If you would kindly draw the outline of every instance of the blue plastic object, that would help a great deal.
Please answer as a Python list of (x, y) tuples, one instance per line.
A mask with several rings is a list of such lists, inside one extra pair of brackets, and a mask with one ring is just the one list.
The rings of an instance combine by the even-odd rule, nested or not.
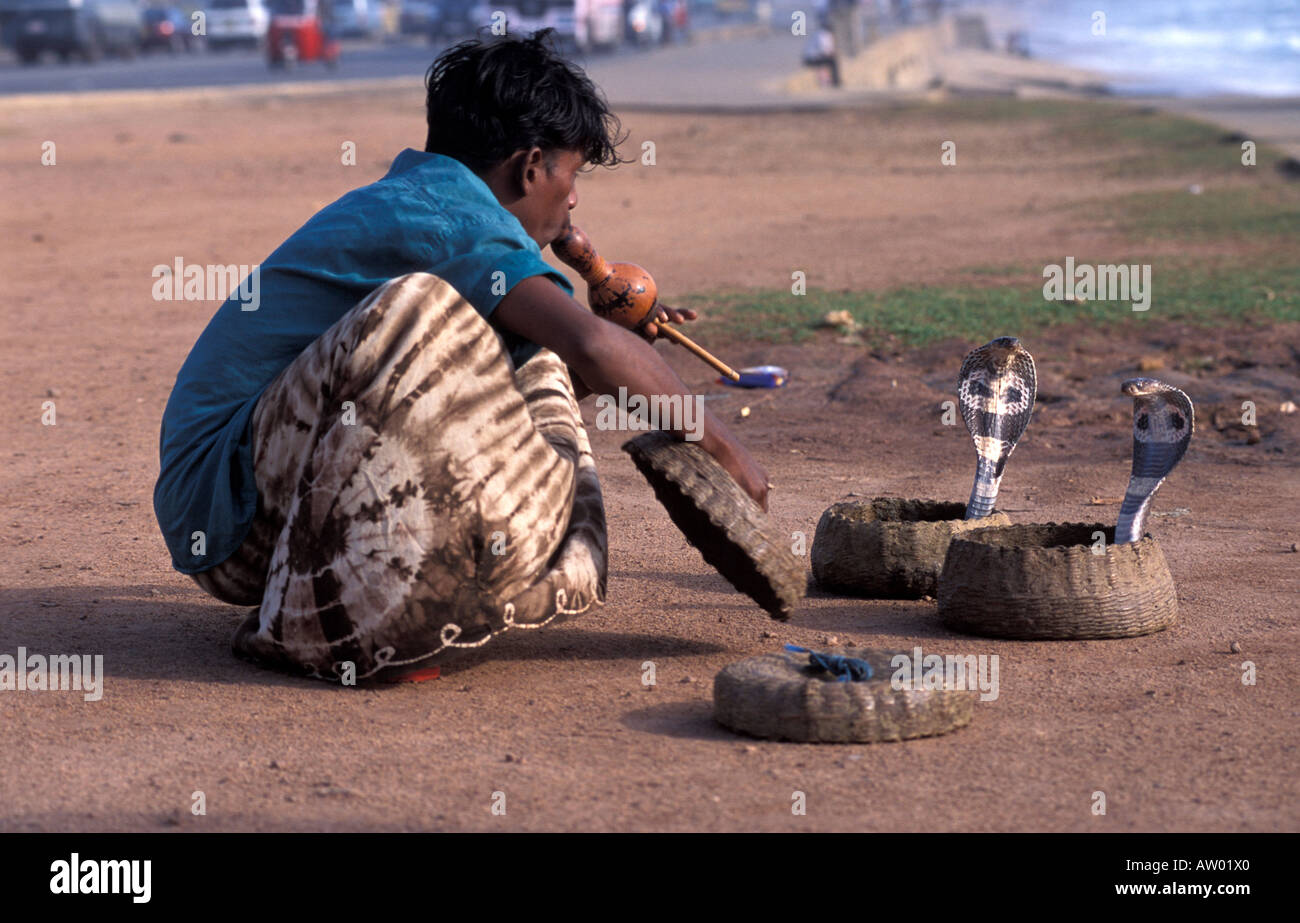
[(776, 388), (784, 386), (789, 377), (788, 371), (781, 367), (770, 365), (752, 367), (738, 370), (740, 377), (739, 381), (733, 381), (727, 378), (719, 377), (718, 381), (725, 385), (744, 388)]

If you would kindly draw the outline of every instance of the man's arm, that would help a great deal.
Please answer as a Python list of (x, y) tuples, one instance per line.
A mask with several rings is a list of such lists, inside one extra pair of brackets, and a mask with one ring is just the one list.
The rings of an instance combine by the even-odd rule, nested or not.
[(567, 369), (573, 385), (576, 399), (580, 402), (593, 393), (591, 389), (587, 387), (585, 383), (572, 367), (568, 365)]
[[(659, 304), (658, 317), (669, 323), (680, 323), (690, 320), (695, 320), (698, 315), (693, 309), (681, 309)], [(594, 393), (581, 379), (572, 367), (566, 366), (574, 387), (576, 399), (580, 401)], [(638, 334), (648, 342), (653, 343), (658, 335), (660, 324), (651, 321), (644, 324)]]
[[(533, 276), (515, 285), (498, 305), (493, 316), (501, 326), (555, 352), (577, 376), (574, 380), (575, 391), (580, 382), (594, 394), (617, 394), (620, 387), (626, 388), (628, 395), (693, 397), (681, 380), (646, 341), (627, 330), (592, 314), (545, 277)], [(767, 507), (767, 474), (707, 407), (703, 415), (700, 445), (723, 466), (765, 511)], [(679, 439), (684, 438), (683, 421), (674, 419), (672, 432)]]

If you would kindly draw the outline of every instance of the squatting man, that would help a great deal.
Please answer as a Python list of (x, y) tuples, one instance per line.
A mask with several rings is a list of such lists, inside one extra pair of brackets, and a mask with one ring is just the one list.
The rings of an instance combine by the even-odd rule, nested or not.
[[(620, 124), (587, 76), (554, 52), (545, 31), (531, 38), (463, 42), (443, 52), (427, 73), (427, 136), (424, 150), (404, 149), (381, 180), (354, 190), (317, 213), (259, 265), (260, 305), (249, 312), (233, 292), (212, 318), (181, 368), (162, 421), (155, 511), (175, 567), (218, 600), (254, 608), (234, 635), (234, 653), (259, 664), (335, 681), (424, 679), (459, 648), (480, 647), (512, 626), (538, 627), (604, 602), (608, 549), (603, 501), (578, 403), (592, 393), (695, 403), (683, 383), (652, 348), (659, 324), (646, 323), (642, 337), (598, 317), (574, 299), (571, 283), (542, 259), (541, 250), (568, 228), (579, 172), (619, 165)], [(767, 473), (714, 415), (704, 409), (698, 421), (671, 414), (659, 424), (680, 438), (690, 434), (766, 509)], [(695, 312), (661, 307), (659, 323), (695, 320)]]

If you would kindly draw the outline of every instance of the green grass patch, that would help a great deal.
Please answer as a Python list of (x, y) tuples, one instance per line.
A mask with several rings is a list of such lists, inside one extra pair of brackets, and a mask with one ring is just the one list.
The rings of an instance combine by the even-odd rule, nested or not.
[(1090, 113), (1104, 110), (1105, 105), (1085, 100), (1019, 99), (1007, 97), (975, 97), (967, 99), (942, 101), (934, 103), (905, 103), (876, 107), (866, 110), (873, 122), (913, 121), (922, 118), (941, 121), (981, 123), (1041, 120), (1060, 122), (1088, 118)]
[[(1103, 169), (1107, 175), (1125, 177), (1168, 175), (1177, 173), (1220, 174), (1248, 169), (1242, 166), (1240, 143), (1224, 142), (1225, 132), (1219, 127), (1184, 117), (1138, 107), (1126, 108), (1112, 107), (1110, 113), (1070, 125), (1063, 134), (1071, 143), (1088, 145), (1094, 148), (1115, 151), (1116, 155)], [(1266, 153), (1273, 160), (1277, 155), (1269, 149)]]
[[(1300, 185), (1272, 181), (1280, 152), (1259, 144), (1256, 167), (1241, 165), (1241, 144), (1219, 127), (1125, 102), (988, 98), (936, 104), (905, 104), (872, 110), (867, 118), (884, 127), (903, 122), (935, 124), (1030, 122), (1066, 147), (1097, 158), (1104, 173), (1159, 179), (1164, 186), (1181, 176), (1178, 187), (1083, 202), (1068, 210), (1083, 221), (1110, 225), (1132, 242), (1131, 252), (1141, 253), (1146, 241), (1205, 243), (1245, 241), (1232, 257), (1194, 263), (1193, 256), (1161, 257), (1154, 261), (1150, 310), (1134, 313), (1131, 302), (1107, 301), (1061, 302), (1043, 298), (1042, 266), (991, 265), (960, 268), (953, 282), (937, 286), (909, 286), (878, 292), (811, 291), (799, 297), (782, 290), (735, 291), (689, 297), (681, 303), (702, 309), (708, 319), (700, 323), (702, 337), (797, 343), (812, 337), (843, 335), (818, 327), (828, 313), (847, 310), (859, 327), (864, 343), (888, 334), (912, 346), (952, 337), (978, 341), (1005, 334), (1026, 335), (1065, 323), (1116, 327), (1166, 319), (1209, 327), (1221, 324), (1300, 320)], [(1119, 262), (1075, 253), (1077, 265)], [(1206, 187), (1197, 195), (1187, 190), (1192, 182)], [(1141, 256), (1128, 264), (1153, 262)]]
[(1265, 190), (1246, 186), (1227, 186), (1207, 189), (1194, 195), (1185, 188), (1149, 192), (1089, 202), (1080, 206), (1087, 217), (1096, 220), (1117, 220), (1120, 230), (1135, 239), (1198, 240), (1271, 237), (1292, 240), (1300, 236), (1300, 188), (1277, 186)]
[(888, 107), (877, 115), (878, 121), (928, 120), (958, 125), (963, 123), (1000, 124), (1011, 122), (1039, 122), (1067, 147), (1106, 156), (1101, 168), (1104, 175), (1123, 178), (1166, 177), (1176, 174), (1214, 175), (1239, 174), (1244, 170), (1272, 170), (1283, 153), (1255, 139), (1257, 166), (1245, 167), (1241, 162), (1241, 141), (1230, 141), (1226, 129), (1185, 116), (1163, 112), (1149, 106), (1115, 101), (1069, 100), (1026, 100), (991, 98), (923, 105), (911, 104)]
[(982, 341), (998, 335), (1026, 336), (1056, 325), (1081, 322), (1102, 326), (1157, 320), (1177, 320), (1209, 327), (1234, 322), (1300, 321), (1300, 265), (1281, 268), (1253, 266), (1206, 269), (1193, 266), (1153, 268), (1151, 306), (1146, 312), (1133, 312), (1131, 302), (1109, 301), (1063, 302), (1044, 299), (1041, 284), (987, 287), (954, 286), (906, 287), (880, 292), (840, 292), (813, 290), (801, 296), (784, 291), (761, 290), (692, 296), (680, 300), (680, 305), (698, 308), (706, 317), (698, 323), (700, 337), (746, 341), (800, 343), (815, 335), (836, 336), (833, 330), (818, 329), (828, 312), (847, 311), (862, 329), (862, 342), (869, 343), (886, 333), (911, 346), (953, 337)]

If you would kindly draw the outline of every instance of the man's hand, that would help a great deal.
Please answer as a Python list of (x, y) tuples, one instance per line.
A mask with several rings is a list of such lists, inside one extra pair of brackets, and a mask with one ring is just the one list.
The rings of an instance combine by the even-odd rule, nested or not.
[[(545, 277), (535, 275), (516, 284), (500, 302), (492, 318), (498, 325), (555, 352), (570, 368), (573, 375), (595, 394), (617, 394), (621, 386), (631, 395), (695, 398), (646, 340), (613, 323), (595, 316)], [(754, 500), (766, 511), (768, 484), (766, 472), (715, 416), (706, 408), (701, 421), (700, 445), (722, 465)], [(695, 311), (664, 308), (664, 316), (675, 321), (695, 319)], [(673, 420), (663, 429), (684, 440), (684, 420)]]
[(752, 456), (712, 415), (708, 414), (710, 424), (705, 431), (720, 437), (720, 441), (711, 449), (707, 446), (703, 446), (736, 481), (739, 486), (751, 496), (765, 513), (768, 508), (767, 497), (770, 484), (767, 472)]
[(692, 309), (677, 309), (661, 304), (656, 304), (655, 309), (652, 313), (653, 319), (647, 323), (641, 328), (641, 332), (645, 339), (652, 342), (658, 337), (659, 330), (657, 321), (661, 322), (665, 321), (674, 324), (680, 324), (686, 321), (692, 321), (698, 318), (697, 312)]

